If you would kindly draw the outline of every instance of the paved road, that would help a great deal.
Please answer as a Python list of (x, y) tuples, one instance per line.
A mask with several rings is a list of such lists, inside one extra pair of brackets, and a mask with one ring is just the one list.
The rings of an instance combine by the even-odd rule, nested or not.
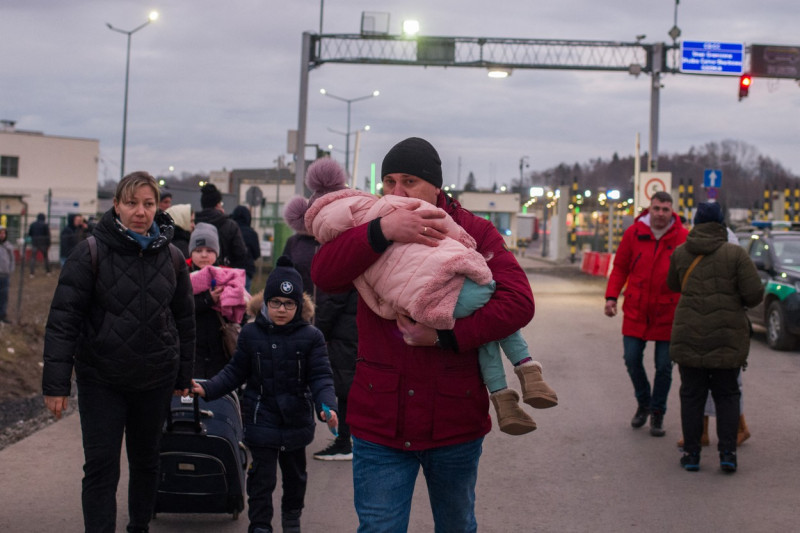
[[(679, 453), (674, 443), (680, 437), (677, 369), (665, 422), (667, 437), (655, 438), (628, 425), (636, 405), (621, 357), (621, 319), (602, 316), (603, 280), (557, 277), (536, 273), (530, 275), (537, 301), (537, 316), (524, 332), (535, 357), (544, 364), (546, 380), (559, 392), (560, 405), (552, 410), (531, 411), (540, 429), (526, 436), (512, 437), (493, 430), (485, 440), (477, 490), (477, 515), (481, 532), (603, 532), (644, 531), (648, 533), (699, 531), (765, 532), (797, 530), (798, 480), (800, 465), (795, 459), (800, 425), (797, 391), (800, 381), (800, 354), (769, 351), (760, 335), (753, 343), (749, 369), (744, 373), (745, 409), (753, 436), (740, 450), (740, 471), (731, 477), (719, 472), (715, 449), (705, 449), (699, 473), (686, 473), (678, 466)], [(0, 532), (81, 531), (80, 486), (82, 460), (78, 416), (73, 415), (0, 452)], [(358, 524), (352, 505), (351, 464), (309, 461), (309, 488), (302, 528), (307, 532), (353, 532)], [(234, 521), (223, 515), (162, 515), (151, 525), (151, 532), (246, 532), (246, 517)], [(433, 531), (429, 507), (421, 480), (413, 503), (410, 532)], [(126, 522), (126, 483), (123, 479), (118, 495), (121, 526)], [(329, 434), (320, 424), (310, 452), (326, 446)], [(518, 386), (509, 368), (509, 383)], [(648, 347), (648, 369), (652, 364), (652, 353)]]

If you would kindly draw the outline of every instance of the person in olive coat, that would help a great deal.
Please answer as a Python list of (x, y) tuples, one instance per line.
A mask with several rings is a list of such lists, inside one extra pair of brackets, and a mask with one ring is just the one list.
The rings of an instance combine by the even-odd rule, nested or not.
[(756, 306), (763, 299), (763, 286), (754, 264), (741, 246), (729, 242), (721, 208), (718, 203), (701, 203), (698, 207), (693, 227), (684, 244), (678, 247), (672, 256), (666, 282), (670, 289), (681, 293), (675, 314), (670, 343), (670, 358), (679, 365), (680, 377), (681, 420), (684, 438), (684, 454), (680, 463), (688, 471), (699, 470), (704, 408), (709, 389), (716, 405), (718, 445), (721, 470), (731, 473), (737, 470), (736, 446), (741, 394), (737, 381), (740, 371), (746, 364), (749, 351), (749, 326), (744, 308)]

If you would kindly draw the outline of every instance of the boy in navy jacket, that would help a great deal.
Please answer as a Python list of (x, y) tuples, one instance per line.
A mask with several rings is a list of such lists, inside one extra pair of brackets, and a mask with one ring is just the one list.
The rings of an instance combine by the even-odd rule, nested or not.
[(332, 374), (323, 334), (308, 322), (313, 315), (313, 305), (303, 300), (303, 286), (301, 277), (287, 257), (281, 257), (268, 279), (264, 292), (264, 303), (255, 321), (244, 326), (240, 334), (236, 351), (232, 359), (218, 374), (208, 381), (193, 383), (192, 391), (210, 400), (218, 398), (246, 383), (242, 404), (245, 443), (250, 449), (253, 459), (247, 478), (249, 533), (272, 533), (271, 520), (273, 515), (272, 494), (277, 482), (277, 465), (280, 465), (284, 492), (281, 505), (283, 532), (299, 532), (307, 480), (305, 447), (313, 441), (315, 426), (314, 413), (334, 431), (338, 425), (337, 407)]

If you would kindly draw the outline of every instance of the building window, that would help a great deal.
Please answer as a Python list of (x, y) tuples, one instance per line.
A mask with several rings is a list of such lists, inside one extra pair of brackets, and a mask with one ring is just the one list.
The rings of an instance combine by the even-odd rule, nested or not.
[(0, 156), (0, 177), (18, 177), (18, 172), (19, 158), (14, 156)]

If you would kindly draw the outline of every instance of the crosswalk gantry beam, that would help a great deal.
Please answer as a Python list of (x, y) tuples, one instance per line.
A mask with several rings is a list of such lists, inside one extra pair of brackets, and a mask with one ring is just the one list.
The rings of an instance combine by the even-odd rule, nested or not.
[(634, 74), (651, 72), (653, 45), (636, 42), (540, 39), (460, 37), (433, 37), (419, 36), (414, 38), (392, 35), (333, 34), (315, 35), (311, 34), (312, 44), (308, 61), (311, 68), (327, 63), (372, 64), (454, 67), (471, 67), (525, 69), (558, 69), (614, 71), (630, 72)]

